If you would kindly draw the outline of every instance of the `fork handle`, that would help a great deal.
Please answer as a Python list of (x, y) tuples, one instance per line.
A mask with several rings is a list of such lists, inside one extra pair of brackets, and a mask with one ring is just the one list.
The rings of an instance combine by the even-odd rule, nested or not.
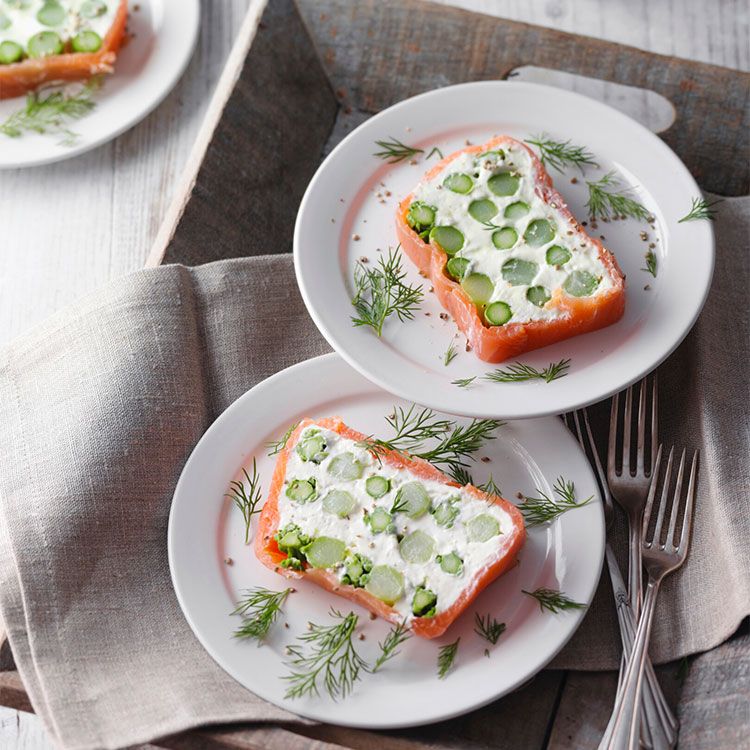
[(642, 563), (641, 546), (642, 512), (638, 512), (628, 519), (629, 544), (628, 585), (628, 594), (633, 616), (637, 620), (640, 614), (642, 599)]
[[(645, 678), (642, 696), (642, 706), (645, 718), (646, 730), (650, 736), (642, 737), (646, 746), (659, 750), (673, 747), (676, 741), (678, 723), (668, 704), (654, 672), (650, 660), (647, 655), (645, 665)], [(619, 693), (627, 663), (631, 655), (636, 626), (635, 619), (629, 604), (625, 584), (619, 566), (608, 542), (605, 549), (608, 568), (615, 600), (617, 614), (625, 660), (621, 668), (621, 679), (617, 689)]]
[(628, 663), (621, 690), (616, 700), (615, 707), (603, 739), (599, 746), (599, 750), (637, 750), (639, 743), (639, 707), (643, 684), (644, 669), (646, 661), (656, 600), (661, 580), (649, 579), (646, 591), (642, 613), (639, 621), (631, 657)]

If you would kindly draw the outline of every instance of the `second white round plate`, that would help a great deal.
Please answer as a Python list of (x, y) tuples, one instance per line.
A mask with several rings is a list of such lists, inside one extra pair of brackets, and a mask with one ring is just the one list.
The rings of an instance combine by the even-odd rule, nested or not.
[[(429, 642), (413, 636), (401, 646), (400, 653), (375, 674), (363, 673), (349, 696), (335, 703), (321, 687), (321, 696), (293, 700), (285, 697), (288, 652), (310, 623), (331, 624), (330, 607), (360, 615), (355, 648), (371, 664), (390, 626), (380, 620), (371, 621), (366, 611), (303, 580), (296, 582), (279, 618), (262, 646), (232, 637), (240, 620), (230, 614), (245, 590), (259, 585), (280, 592), (290, 582), (262, 566), (246, 543), (243, 519), (225, 495), (232, 479), (241, 479), (240, 466), (251, 469), (255, 458), (264, 491), (268, 489), (275, 459), (267, 455), (267, 442), (276, 440), (301, 417), (340, 416), (351, 426), (364, 432), (387, 436), (385, 418), (400, 401), (376, 387), (332, 354), (291, 367), (264, 381), (237, 400), (214, 423), (195, 448), (182, 473), (175, 492), (169, 520), (168, 547), (171, 574), (178, 600), (196, 636), (221, 667), (255, 694), (290, 711), (316, 720), (359, 727), (380, 728), (411, 726), (449, 718), (481, 706), (518, 687), (548, 663), (574, 633), (586, 612), (574, 609), (556, 614), (541, 610), (537, 601), (521, 590), (558, 589), (585, 606), (591, 602), (600, 576), (604, 546), (603, 515), (592, 471), (577, 444), (558, 419), (549, 418), (509, 423), (497, 429), (497, 437), (478, 453), (481, 459), (471, 466), (476, 482), (485, 482), (490, 474), (511, 502), (519, 491), (530, 496), (540, 491), (552, 496), (554, 482), (561, 476), (574, 483), (578, 499), (594, 496), (589, 503), (559, 516), (552, 524), (531, 528), (517, 566), (487, 587), (443, 637)], [(491, 616), (508, 626), (494, 647), (474, 632), (474, 613)], [(438, 648), (461, 638), (453, 670), (443, 679), (437, 679)]]
[[(200, 0), (142, 0), (129, 3), (128, 29), (129, 39), (119, 52), (114, 73), (104, 78), (101, 89), (94, 94), (95, 108), (83, 118), (66, 124), (75, 135), (67, 144), (61, 135), (28, 133), (13, 139), (0, 133), (0, 170), (47, 164), (77, 156), (113, 139), (146, 117), (169, 93), (182, 75), (191, 57), (200, 25)], [(25, 97), (0, 100), (0, 123), (25, 106)], [(81, 84), (71, 84), (72, 90)]]
[[(622, 113), (589, 98), (565, 90), (528, 83), (493, 81), (447, 87), (406, 100), (369, 119), (339, 144), (316, 173), (301, 203), (294, 235), (294, 257), (298, 283), (311, 316), (334, 349), (364, 375), (393, 394), (445, 412), (481, 417), (518, 418), (557, 414), (599, 401), (639, 379), (666, 358), (690, 330), (704, 303), (712, 278), (714, 255), (713, 233), (709, 221), (679, 222), (701, 191), (683, 164), (658, 137)], [(633, 219), (601, 222), (586, 229), (613, 251), (627, 277), (626, 313), (616, 325), (525, 354), (518, 360), (539, 369), (570, 358), (568, 374), (552, 382), (497, 383), (485, 378), (496, 368), (464, 350), (465, 339), (429, 292), (413, 320), (400, 322), (391, 316), (380, 339), (369, 329), (352, 326), (353, 270), (361, 257), (375, 264), (380, 254), (396, 246), (395, 219), (397, 204), (417, 186), (425, 171), (440, 159), (435, 147), (446, 155), (470, 143), (481, 144), (495, 134), (507, 134), (523, 141), (541, 133), (588, 148), (599, 164), (582, 173), (574, 167), (562, 173), (549, 169), (555, 185), (580, 221), (587, 217), (587, 184), (616, 169), (623, 189), (642, 202), (655, 220), (643, 224)], [(376, 142), (393, 139), (422, 150), (412, 158), (390, 165), (375, 157)], [(402, 260), (410, 282), (429, 288), (406, 257)], [(656, 278), (646, 271), (645, 253), (651, 250), (656, 261)], [(444, 355), (452, 346), (458, 354), (447, 366)], [(464, 388), (455, 382), (475, 378)]]

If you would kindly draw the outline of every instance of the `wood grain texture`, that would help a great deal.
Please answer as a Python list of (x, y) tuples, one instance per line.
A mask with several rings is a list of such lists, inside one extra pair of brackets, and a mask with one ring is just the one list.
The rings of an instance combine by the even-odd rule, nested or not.
[(196, 176), (190, 195), (163, 262), (202, 263), (220, 259), (291, 251), (293, 227), (300, 200), (319, 163), (323, 147), (335, 120), (338, 104), (292, 0), (273, 0), (267, 6), (234, 90), (228, 100)]
[(300, 5), (335, 89), (342, 92), (349, 107), (374, 113), (398, 101), (433, 88), (466, 81), (506, 78), (515, 68), (531, 64), (653, 90), (667, 98), (678, 113), (674, 125), (659, 135), (676, 151), (704, 189), (724, 195), (745, 195), (750, 189), (750, 162), (737, 156), (750, 153), (750, 75), (675, 57), (661, 56), (606, 41), (439, 6), (419, 0), (363, 0), (355, 5), (347, 0), (300, 0)]

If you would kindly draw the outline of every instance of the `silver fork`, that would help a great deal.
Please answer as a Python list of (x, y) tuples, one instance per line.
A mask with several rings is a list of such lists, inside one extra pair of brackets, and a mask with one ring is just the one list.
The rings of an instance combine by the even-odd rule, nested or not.
[[(578, 442), (594, 468), (603, 499), (606, 533), (605, 556), (613, 590), (625, 662), (629, 658), (632, 648), (636, 622), (629, 600), (624, 580), (609, 540), (614, 514), (612, 498), (592, 433), (586, 409), (582, 409), (575, 412), (566, 414), (564, 420), (569, 429), (576, 435)], [(677, 722), (667, 703), (650, 662), (647, 658), (642, 704), (645, 718), (643, 729), (644, 743), (647, 747), (660, 748), (673, 746), (677, 737)], [(619, 675), (622, 679), (624, 672), (624, 664)]]
[[(639, 704), (656, 600), (661, 582), (665, 576), (680, 567), (685, 561), (688, 552), (695, 497), (699, 452), (694, 452), (678, 537), (677, 523), (680, 513), (686, 453), (682, 452), (674, 491), (670, 493), (674, 448), (670, 450), (653, 532), (649, 536), (649, 529), (658, 482), (661, 459), (661, 448), (659, 448), (654, 469), (654, 475), (648, 497), (642, 532), (642, 556), (648, 576), (648, 580), (642, 613), (638, 626), (631, 656), (605, 737), (600, 745), (600, 750), (632, 750), (638, 747), (639, 733)], [(671, 498), (671, 508), (666, 536), (662, 534), (665, 515)]]
[[(607, 476), (610, 490), (615, 499), (625, 512), (628, 520), (629, 544), (628, 596), (636, 621), (639, 615), (642, 595), (642, 570), (640, 548), (642, 513), (646, 500), (655, 459), (658, 440), (658, 400), (657, 377), (654, 373), (652, 383), (652, 405), (649, 419), (647, 415), (646, 395), (647, 379), (640, 380), (638, 401), (636, 455), (632, 451), (631, 439), (634, 386), (630, 386), (625, 393), (621, 451), (618, 462), (617, 439), (619, 431), (619, 407), (621, 394), (617, 394), (612, 398), (610, 419)], [(645, 438), (648, 420), (650, 429), (651, 451), (649, 466), (645, 466)]]

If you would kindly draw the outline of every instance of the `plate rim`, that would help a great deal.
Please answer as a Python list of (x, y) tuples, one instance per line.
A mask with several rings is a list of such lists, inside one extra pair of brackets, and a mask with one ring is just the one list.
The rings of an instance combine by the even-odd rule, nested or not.
[[(711, 222), (705, 222), (707, 258), (708, 265), (700, 293), (700, 300), (689, 317), (682, 322), (679, 333), (658, 355), (649, 357), (649, 365), (638, 365), (636, 374), (623, 378), (610, 378), (608, 386), (596, 392), (595, 396), (585, 396), (582, 391), (577, 398), (566, 401), (563, 407), (547, 406), (543, 408), (498, 411), (496, 406), (488, 415), (486, 407), (460, 405), (451, 409), (431, 397), (418, 399), (398, 382), (391, 382), (370, 371), (367, 365), (351, 353), (340, 337), (325, 324), (315, 304), (302, 269), (301, 226), (308, 205), (325, 170), (361, 129), (384, 118), (394, 111), (420, 101), (460, 89), (501, 87), (535, 92), (546, 91), (571, 97), (573, 104), (577, 101), (603, 108), (629, 127), (634, 127), (647, 136), (674, 166), (697, 196), (703, 194), (692, 175), (676, 153), (655, 133), (628, 115), (597, 99), (564, 88), (537, 83), (501, 80), (482, 80), (465, 82), (429, 90), (400, 101), (380, 111), (355, 128), (343, 138), (321, 163), (309, 183), (298, 208), (293, 237), (293, 259), (296, 281), (308, 313), (327, 342), (347, 363), (376, 385), (402, 399), (417, 402), (434, 409), (463, 416), (520, 419), (548, 416), (584, 407), (605, 399), (630, 386), (662, 364), (683, 342), (694, 326), (704, 307), (712, 285), (715, 266), (715, 236)], [(519, 399), (517, 404), (530, 403), (531, 399)]]
[[(312, 367), (341, 366), (348, 368), (348, 364), (335, 351), (297, 363), (275, 373), (253, 386), (228, 405), (203, 434), (191, 452), (181, 472), (172, 497), (167, 528), (167, 550), (171, 583), (181, 611), (193, 634), (215, 663), (242, 687), (263, 700), (301, 717), (342, 726), (375, 730), (396, 729), (433, 724), (467, 714), (493, 702), (516, 690), (535, 676), (555, 658), (579, 629), (597, 592), (603, 569), (606, 538), (604, 515), (601, 497), (597, 496), (592, 506), (597, 512), (594, 520), (598, 549), (597, 562), (590, 569), (593, 573), (585, 602), (586, 607), (566, 614), (567, 621), (557, 625), (566, 629), (563, 636), (550, 651), (540, 649), (541, 657), (534, 660), (533, 666), (498, 693), (471, 703), (453, 711), (438, 712), (426, 719), (370, 722), (347, 720), (345, 712), (339, 712), (334, 722), (303, 706), (291, 707), (247, 686), (238, 675), (232, 664), (228, 665), (212, 644), (214, 639), (206, 635), (191, 615), (191, 610), (178, 570), (175, 529), (181, 487), (188, 482), (187, 477), (191, 464), (212, 438), (212, 433), (221, 430), (224, 422), (231, 418), (231, 411), (241, 408), (243, 403), (259, 396), (285, 378), (293, 378), (302, 370)], [(596, 480), (590, 464), (573, 437), (560, 423), (569, 440), (569, 444), (578, 454), (595, 488)], [(366, 384), (373, 389), (380, 388), (364, 377)], [(358, 371), (353, 370), (354, 376), (363, 377)], [(553, 417), (540, 418), (547, 421)]]
[[(175, 10), (182, 11), (187, 18), (189, 12), (193, 21), (188, 42), (182, 49), (182, 53), (178, 64), (154, 96), (150, 99), (145, 107), (140, 108), (116, 126), (81, 144), (72, 146), (63, 152), (35, 158), (28, 158), (23, 161), (10, 164), (0, 159), (0, 171), (46, 166), (80, 156), (112, 141), (144, 120), (165, 100), (183, 76), (193, 56), (196, 47), (201, 24), (200, 0), (160, 0), (166, 4), (174, 3)], [(112, 77), (117, 75), (116, 66)], [(133, 11), (129, 6), (129, 14)]]

